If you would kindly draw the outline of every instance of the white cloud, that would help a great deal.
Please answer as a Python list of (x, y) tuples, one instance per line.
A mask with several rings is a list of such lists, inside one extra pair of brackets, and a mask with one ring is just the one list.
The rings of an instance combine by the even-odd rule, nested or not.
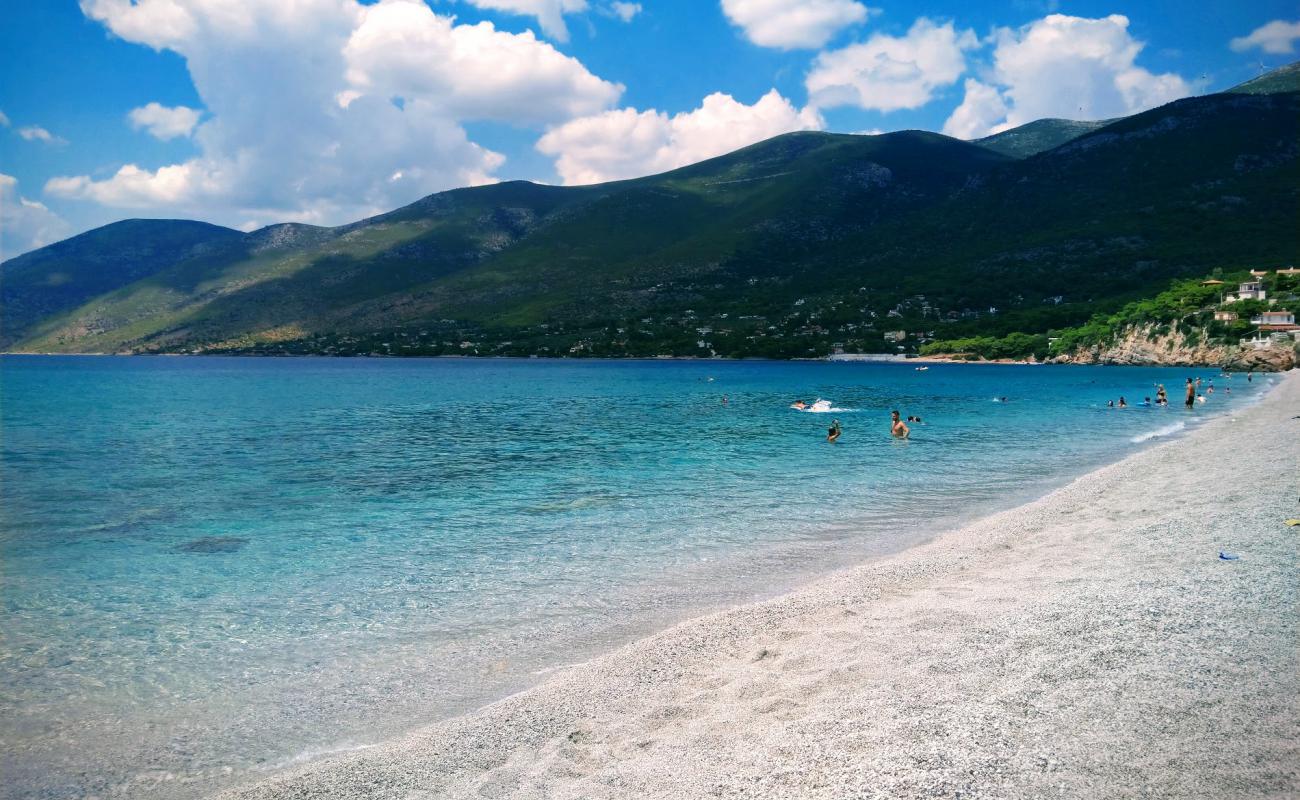
[[(1131, 114), (1186, 96), (1191, 90), (1186, 81), (1175, 73), (1154, 74), (1134, 63), (1144, 44), (1132, 38), (1128, 31), (1129, 19), (1120, 15), (1092, 19), (1053, 14), (1016, 30), (1000, 29), (994, 35), (996, 43), (989, 83), (967, 83), (968, 91), (973, 89), (943, 128), (972, 138), (994, 133), (1038, 119), (1054, 117), (1081, 120), (1094, 120)], [(989, 85), (997, 86), (998, 97), (989, 96)], [(999, 117), (995, 112), (1000, 101), (1006, 112)]]
[(485, 119), (519, 122), (548, 122), (593, 113), (615, 102), (623, 88), (593, 76), (575, 59), (561, 54), (550, 45), (537, 40), (531, 32), (516, 35), (496, 30), (490, 22), (455, 26), (451, 18), (437, 16), (422, 2), (392, 2), (368, 9), (360, 26), (353, 32), (344, 49), (348, 80), (353, 90), (388, 97), (418, 98), (432, 103), (458, 118)]
[(145, 128), (155, 138), (164, 141), (179, 137), (187, 137), (191, 135), (201, 116), (201, 111), (183, 106), (167, 107), (154, 101), (144, 106), (136, 108), (129, 112), (128, 118), (133, 128), (138, 129)]
[(965, 51), (978, 46), (978, 40), (972, 31), (957, 31), (951, 22), (939, 26), (927, 18), (918, 18), (904, 37), (875, 34), (866, 41), (837, 50), (820, 53), (805, 81), (811, 103), (818, 107), (852, 106), (882, 111), (919, 108), (929, 102), (937, 89), (954, 84), (966, 68)]
[(11, 121), (3, 111), (0, 111), (0, 127), (10, 127)]
[(529, 32), (517, 35), (496, 30), (491, 24), (457, 25), (418, 0), (385, 0), (370, 6), (353, 0), (241, 0), (81, 0), (84, 12), (124, 39), (181, 54), (207, 112), (192, 134), (200, 155), (185, 162), (160, 166), (127, 164), (110, 177), (62, 176), (49, 180), (45, 190), (54, 196), (82, 199), (113, 207), (192, 215), (237, 226), (251, 220), (292, 220), (334, 225), (390, 209), (441, 189), (491, 182), (504, 157), (472, 142), (463, 126), (473, 120), (496, 120), (519, 125), (551, 124), (602, 110), (616, 101), (623, 87), (603, 81)]
[(18, 190), (18, 181), (12, 176), (0, 173), (0, 262), (66, 237), (71, 233), (71, 226), (64, 220), (41, 203), (22, 197)]
[(616, 16), (624, 22), (629, 22), (643, 10), (642, 5), (636, 2), (624, 2), (617, 0), (611, 3), (609, 10)]
[(773, 89), (752, 105), (744, 105), (725, 93), (714, 93), (705, 98), (698, 109), (670, 116), (661, 111), (624, 108), (570, 121), (549, 131), (538, 143), (538, 150), (557, 159), (556, 168), (566, 184), (588, 184), (661, 172), (716, 156), (782, 133), (823, 128), (825, 124), (818, 113), (810, 108), (799, 110)]
[(476, 7), (536, 17), (543, 32), (560, 42), (568, 42), (568, 31), (562, 15), (585, 11), (588, 7), (586, 0), (466, 0)]
[(1001, 94), (996, 87), (968, 78), (964, 84), (965, 93), (963, 101), (947, 120), (944, 125), (942, 131), (946, 135), (964, 139), (980, 138), (1006, 118), (1007, 106)]
[(55, 135), (43, 127), (33, 125), (20, 128), (16, 131), (19, 136), (28, 141), (39, 141), (48, 144), (58, 145), (67, 144), (67, 141), (61, 137)]
[(872, 10), (856, 0), (721, 0), (722, 9), (729, 20), (743, 30), (747, 38), (756, 45), (783, 49), (816, 48), (823, 46), (831, 37), (844, 28), (863, 22), (870, 16)]
[(1246, 36), (1233, 38), (1230, 42), (1230, 47), (1233, 51), (1243, 52), (1256, 47), (1269, 54), (1289, 54), (1295, 52), (1295, 41), (1300, 38), (1300, 21), (1290, 22), (1283, 20), (1274, 20), (1256, 29)]

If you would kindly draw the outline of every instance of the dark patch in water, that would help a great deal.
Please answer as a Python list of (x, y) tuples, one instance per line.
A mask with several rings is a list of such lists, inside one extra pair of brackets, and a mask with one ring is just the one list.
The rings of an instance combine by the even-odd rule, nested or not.
[(204, 537), (185, 543), (177, 548), (178, 552), (201, 553), (234, 553), (241, 549), (249, 542), (248, 538), (229, 536), (217, 536), (215, 537)]

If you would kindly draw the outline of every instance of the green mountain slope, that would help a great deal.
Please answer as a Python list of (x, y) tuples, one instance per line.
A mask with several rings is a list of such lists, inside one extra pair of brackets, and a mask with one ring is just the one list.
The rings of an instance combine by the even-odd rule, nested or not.
[(1097, 121), (1080, 121), (1060, 119), (1042, 119), (983, 138), (971, 142), (1014, 158), (1024, 158), (1052, 149), (1105, 126), (1115, 120)]
[[(656, 355), (819, 355), (831, 350), (891, 351), (927, 340), (1066, 327), (1144, 296), (1173, 279), (1225, 267), (1284, 265), (1300, 259), (1294, 223), (1300, 209), (1300, 94), (1231, 94), (1192, 98), (1083, 132), (1060, 145), (1023, 157), (1010, 157), (982, 145), (916, 131), (873, 136), (793, 133), (662, 175), (588, 187), (555, 187), (515, 182), (440, 193), (388, 214), (334, 229), (282, 225), (235, 237), (227, 250), (157, 261), (132, 282), (119, 281), (43, 314), (11, 349), (31, 351), (152, 352), (157, 351)], [(5, 306), (33, 307), (27, 291), (6, 288)]]
[(1292, 92), (1300, 92), (1300, 62), (1296, 62), (1277, 69), (1229, 89), (1227, 93), (1248, 94), (1272, 94)]
[(187, 260), (228, 259), (246, 236), (234, 230), (200, 222), (180, 220), (128, 220), (115, 223), (6, 261), (0, 268), (0, 303), (4, 312), (0, 327), (0, 347), (22, 338), (35, 321), (79, 306), (91, 299)]

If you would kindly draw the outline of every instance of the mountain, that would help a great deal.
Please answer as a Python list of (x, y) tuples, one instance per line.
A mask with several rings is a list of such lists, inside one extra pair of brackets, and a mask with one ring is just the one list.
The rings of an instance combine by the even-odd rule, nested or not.
[(1014, 158), (1025, 158), (1055, 148), (1104, 126), (1115, 120), (1097, 121), (1080, 121), (1060, 119), (1042, 119), (973, 141), (973, 143)]
[(1300, 92), (1300, 62), (1296, 62), (1274, 70), (1227, 90), (1228, 93), (1245, 94), (1274, 94), (1292, 92)]
[[(163, 256), (135, 259), (135, 238), (104, 228), (0, 265), (4, 309), (37, 309), (5, 325), (7, 349), (43, 352), (261, 352), (799, 356), (831, 350), (894, 351), (894, 330), (906, 330), (909, 350), (924, 338), (1034, 331), (1069, 325), (1160, 290), (1171, 278), (1203, 274), (1221, 266), (1279, 266), (1298, 260), (1300, 93), (1277, 93), (1229, 93), (1189, 99), (1093, 128), (1050, 119), (998, 135), (997, 148), (918, 131), (862, 136), (805, 132), (786, 135), (662, 175), (584, 187), (559, 187), (513, 182), (438, 193), (394, 212), (337, 228), (277, 225), (247, 235), (225, 229), (209, 247), (178, 246)], [(71, 277), (58, 304), (35, 290), (55, 262)], [(82, 260), (57, 262), (49, 251), (67, 246)]]
[(129, 284), (186, 260), (225, 259), (245, 236), (240, 232), (206, 223), (182, 220), (128, 220), (112, 224), (11, 259), (0, 268), (0, 304), (4, 311), (0, 345), (6, 346), (21, 338), (33, 322), (57, 313), (75, 308), (94, 297)]

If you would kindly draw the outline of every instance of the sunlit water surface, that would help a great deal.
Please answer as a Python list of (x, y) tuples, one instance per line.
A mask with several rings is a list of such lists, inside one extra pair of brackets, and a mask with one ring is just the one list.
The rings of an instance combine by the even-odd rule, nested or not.
[[(329, 751), (362, 746), (525, 687), (556, 666), (585, 658), (693, 613), (777, 593), (820, 571), (903, 548), (967, 518), (1021, 501), (1258, 395), (1268, 379), (1214, 378), (1217, 392), (1193, 414), (1180, 408), (1186, 370), (1106, 368), (814, 363), (7, 357), (0, 359), (3, 507), (0, 513), (3, 625), (0, 643), (0, 792), (6, 797), (78, 797), (107, 791), (134, 797), (185, 797)], [(1176, 407), (1107, 409), (1109, 399), (1154, 397), (1157, 381), (1165, 384)], [(889, 409), (923, 417), (909, 443), (890, 440)], [(829, 415), (794, 412), (789, 403), (821, 397), (840, 409)], [(844, 424), (841, 442), (827, 445), (824, 432), (833, 416)]]

